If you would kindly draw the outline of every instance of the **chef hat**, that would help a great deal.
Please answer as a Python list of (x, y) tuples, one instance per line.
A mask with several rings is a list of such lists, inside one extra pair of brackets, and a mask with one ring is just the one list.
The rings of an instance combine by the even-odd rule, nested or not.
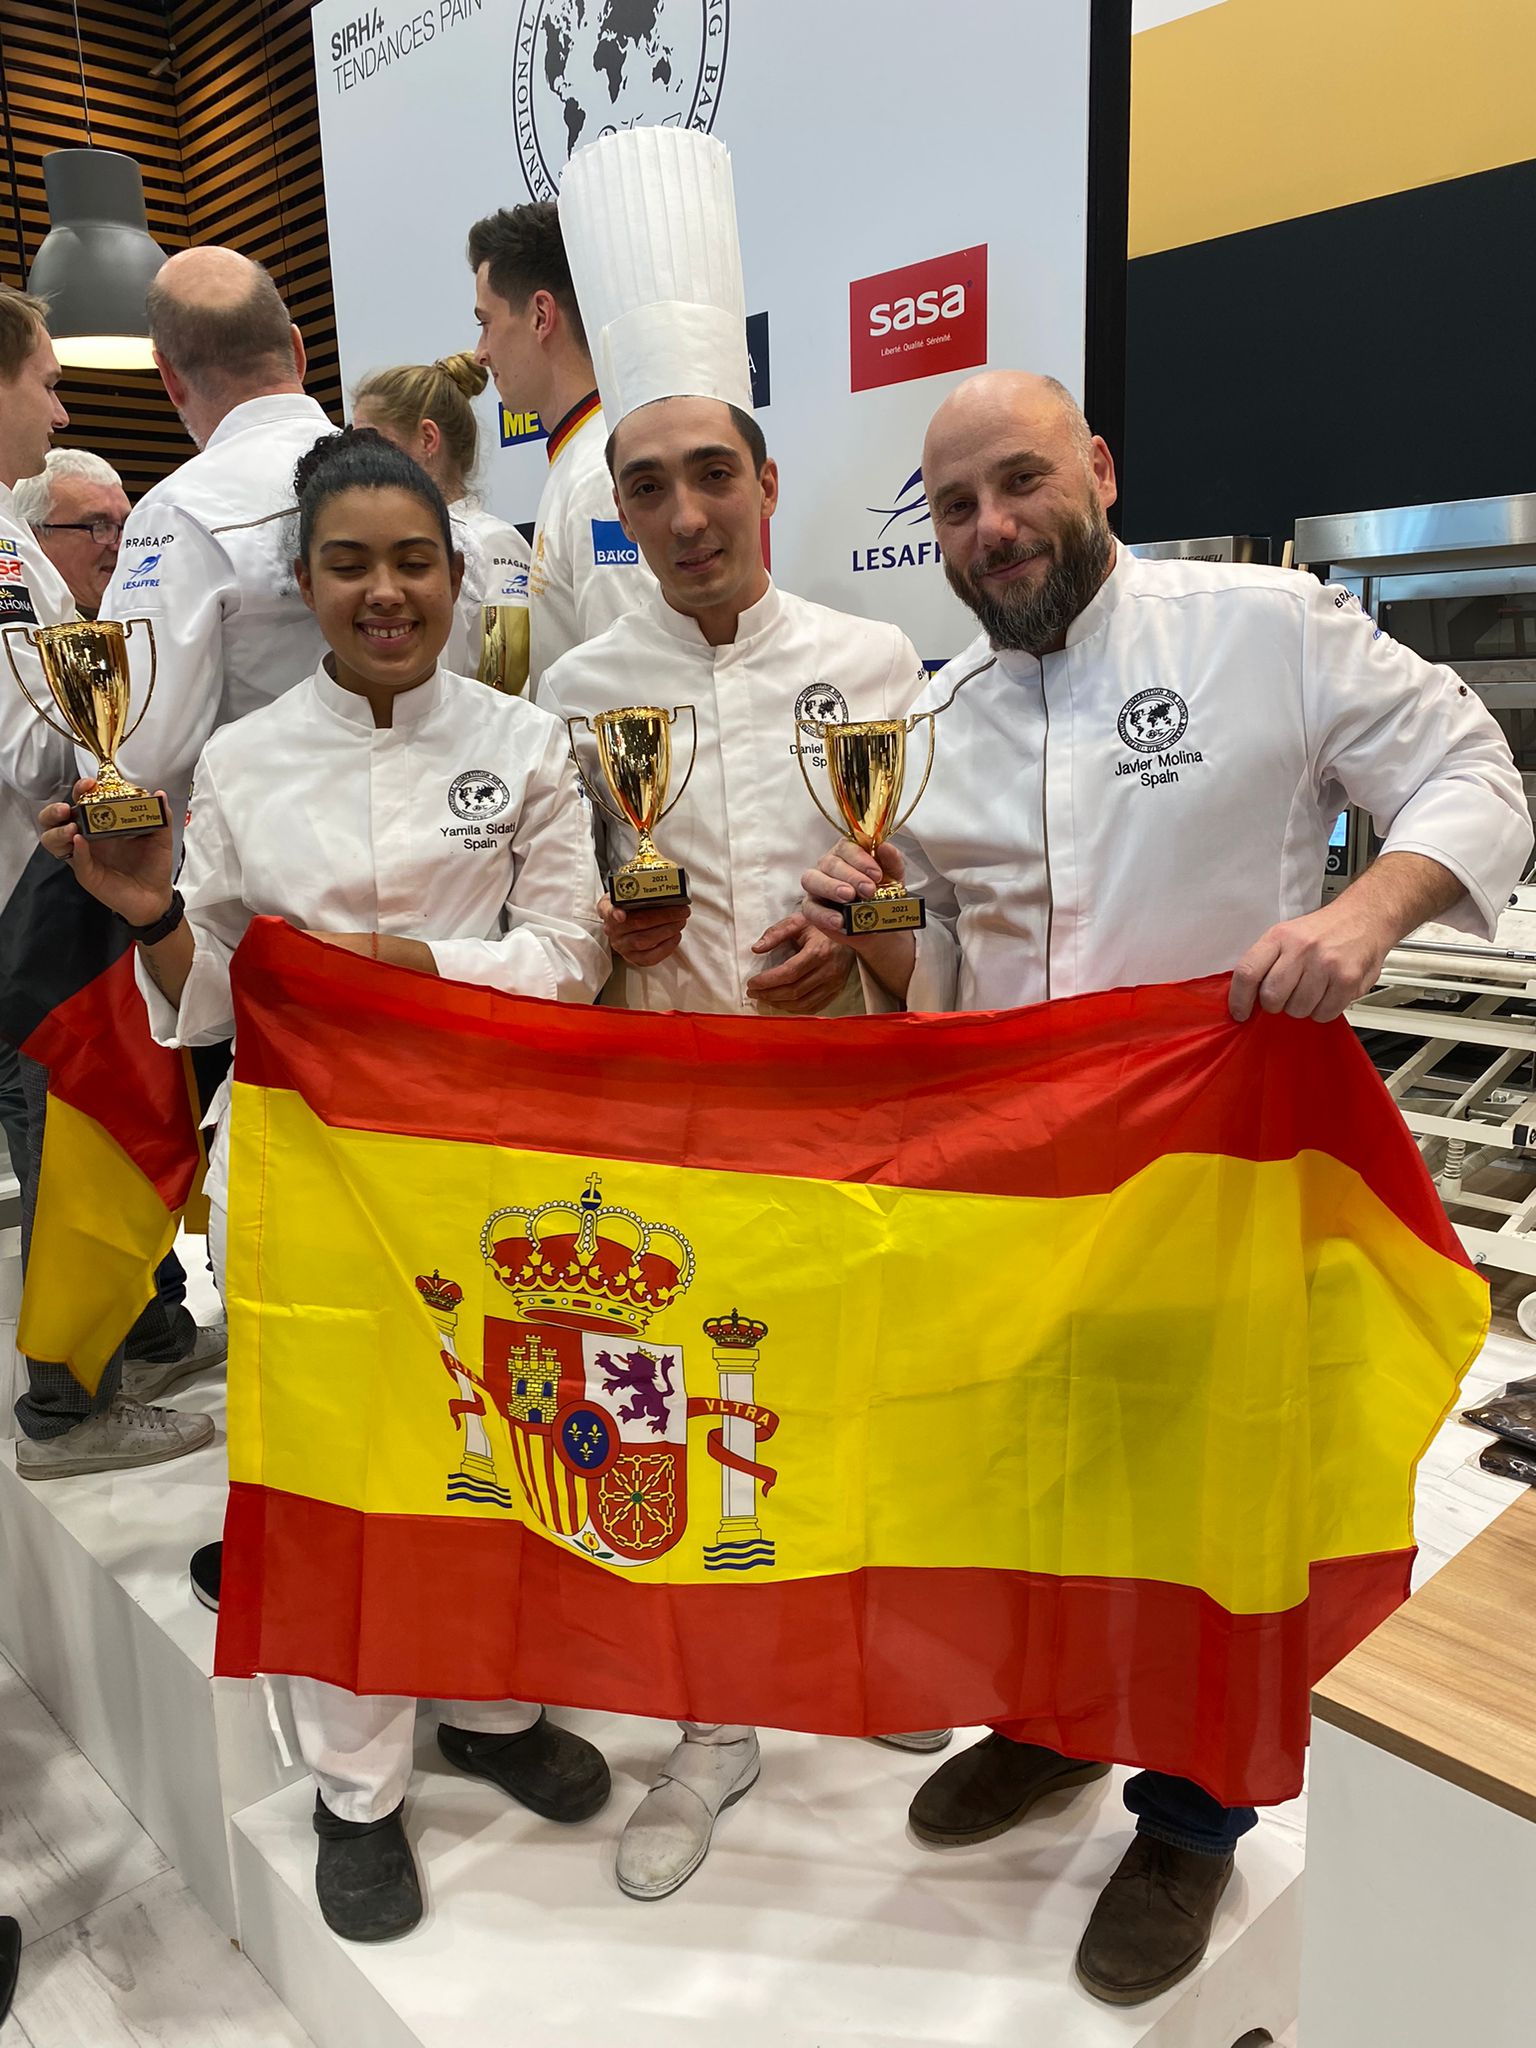
[(671, 396), (709, 396), (751, 410), (751, 382), (745, 335), (745, 301), (730, 159), (722, 143), (702, 133), (671, 127), (642, 127), (610, 135), (572, 156), (562, 180), (558, 206), (562, 233), (608, 428), (647, 402)]

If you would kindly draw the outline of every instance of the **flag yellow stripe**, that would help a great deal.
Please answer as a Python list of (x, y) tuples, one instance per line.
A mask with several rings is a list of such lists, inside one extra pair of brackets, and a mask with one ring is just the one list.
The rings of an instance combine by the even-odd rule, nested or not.
[(96, 1121), (57, 1096), (49, 1096), (39, 1188), (17, 1335), (18, 1348), (33, 1358), (64, 1364), (94, 1393), (110, 1357), (153, 1292), (155, 1269), (174, 1241), (177, 1225), (154, 1186)]
[[(889, 1566), (966, 1567), (1172, 1582), (1201, 1589), (1234, 1613), (1274, 1613), (1306, 1598), (1309, 1563), (1409, 1546), (1412, 1468), (1470, 1356), (1486, 1325), (1486, 1288), (1407, 1231), (1349, 1169), (1316, 1152), (1285, 1163), (1171, 1154), (1110, 1193), (1050, 1200), (980, 1196), (562, 1156), (325, 1127), (295, 1094), (237, 1086), (233, 1147), (231, 1477), (373, 1514), (505, 1518), (497, 1506), (444, 1501), (445, 1478), (462, 1456), (434, 1326), (412, 1282), (434, 1268), (462, 1286), (457, 1351), (479, 1371), (482, 1318), (516, 1313), (479, 1251), (483, 1222), (501, 1206), (571, 1199), (600, 1166), (603, 1201), (682, 1232), (699, 1261), (693, 1285), (649, 1325), (642, 1342), (681, 1350), (691, 1395), (721, 1390), (703, 1320), (736, 1310), (767, 1323), (752, 1398), (781, 1419), (762, 1457), (779, 1475), (755, 1512), (776, 1559), (760, 1582)], [(723, 1520), (722, 1476), (699, 1418), (688, 1427), (688, 1526), (679, 1544), (633, 1577), (677, 1584), (712, 1583), (702, 1561)], [(498, 1475), (525, 1516), (504, 1422), (488, 1417)]]

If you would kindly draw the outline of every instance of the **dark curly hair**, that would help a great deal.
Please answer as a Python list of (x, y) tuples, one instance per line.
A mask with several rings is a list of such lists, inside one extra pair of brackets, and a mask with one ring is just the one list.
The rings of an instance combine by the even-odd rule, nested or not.
[(298, 507), (297, 554), (307, 565), (316, 520), (324, 504), (349, 489), (402, 489), (417, 498), (434, 516), (450, 559), (456, 550), (447, 506), (437, 485), (416, 462), (374, 429), (350, 427), (320, 437), (300, 459), (293, 475)]

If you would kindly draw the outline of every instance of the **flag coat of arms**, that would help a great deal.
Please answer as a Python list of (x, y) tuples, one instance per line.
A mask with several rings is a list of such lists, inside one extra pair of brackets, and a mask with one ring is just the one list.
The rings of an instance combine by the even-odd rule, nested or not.
[(258, 920), (237, 955), (229, 1261), (231, 1489), (217, 1668), (306, 1674), (361, 1692), (500, 1698), (849, 1734), (1004, 1719), (1061, 1751), (1187, 1775), (1227, 1804), (1278, 1801), (1300, 1788), (1310, 1685), (1407, 1595), (1415, 1468), (1487, 1326), (1487, 1290), (1466, 1265), (1410, 1137), (1349, 1027), (1227, 1017), (1225, 980), (1114, 992), (998, 1015), (788, 1021), (631, 1013), (538, 1003), (385, 968)]

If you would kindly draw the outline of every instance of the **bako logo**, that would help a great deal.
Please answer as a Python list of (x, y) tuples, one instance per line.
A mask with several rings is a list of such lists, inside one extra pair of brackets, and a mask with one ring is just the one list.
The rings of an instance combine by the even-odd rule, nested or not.
[(626, 535), (620, 521), (593, 519), (591, 525), (594, 559), (597, 566), (620, 566), (637, 564), (639, 559), (638, 545)]
[(981, 245), (850, 283), (850, 351), (851, 389), (857, 391), (984, 364), (987, 354), (987, 248)]
[(923, 488), (921, 468), (914, 470), (896, 494), (893, 505), (870, 506), (865, 509), (882, 522), (874, 534), (874, 543), (851, 550), (851, 568), (856, 573), (937, 566), (941, 559), (938, 543), (931, 533), (922, 538), (911, 537), (921, 528), (931, 528), (931, 514)]
[(525, 182), (534, 200), (554, 200), (566, 162), (578, 147), (638, 126), (674, 126), (710, 133), (714, 125), (725, 72), (731, 0), (526, 0), (522, 0), (515, 31), (511, 81), (514, 130)]

